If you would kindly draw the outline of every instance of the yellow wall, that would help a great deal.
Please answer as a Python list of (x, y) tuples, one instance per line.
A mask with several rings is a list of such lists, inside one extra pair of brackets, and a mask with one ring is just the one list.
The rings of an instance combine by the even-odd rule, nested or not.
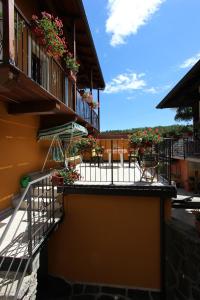
[[(49, 272), (67, 279), (73, 281), (105, 284), (158, 289), (160, 288), (160, 243), (159, 198), (124, 196), (80, 195), (67, 195), (64, 200), (66, 216), (59, 228), (53, 235), (49, 242)], [(167, 215), (170, 216), (170, 210), (169, 201), (167, 203)]]
[(11, 197), (15, 194), (19, 192), (19, 181), (21, 176), (34, 171), (39, 171), (44, 160), (49, 145), (45, 142), (37, 142), (36, 138), (39, 125), (39, 117), (35, 116), (16, 116), (8, 115), (6, 111), (5, 105), (0, 102), (0, 210), (7, 208), (10, 204)]

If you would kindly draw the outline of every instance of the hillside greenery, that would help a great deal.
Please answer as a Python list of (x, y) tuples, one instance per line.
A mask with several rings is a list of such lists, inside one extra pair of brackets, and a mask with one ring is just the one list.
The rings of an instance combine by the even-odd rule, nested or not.
[[(180, 135), (184, 133), (185, 132), (192, 132), (193, 130), (193, 126), (191, 125), (171, 125), (167, 126), (161, 126), (151, 127), (153, 129), (158, 129), (161, 136), (174, 135)], [(122, 130), (109, 130), (101, 132), (103, 134), (131, 134), (137, 131), (146, 130), (150, 127), (139, 127), (141, 128), (134, 128)]]

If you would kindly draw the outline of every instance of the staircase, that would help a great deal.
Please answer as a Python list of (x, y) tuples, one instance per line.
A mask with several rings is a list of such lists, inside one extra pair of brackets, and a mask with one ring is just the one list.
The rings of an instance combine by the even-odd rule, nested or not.
[[(63, 213), (62, 208), (62, 197), (57, 192), (57, 188), (52, 185), (50, 173), (41, 177), (35, 176), (21, 195), (13, 199), (13, 205), (16, 209), (10, 209), (0, 216), (0, 296), (0, 300), (21, 299), (33, 299), (35, 298), (29, 295), (35, 291), (31, 291), (31, 286), (35, 280), (37, 273), (39, 259), (38, 254), (42, 245), (52, 231), (60, 221)], [(28, 294), (30, 298), (26, 298)]]

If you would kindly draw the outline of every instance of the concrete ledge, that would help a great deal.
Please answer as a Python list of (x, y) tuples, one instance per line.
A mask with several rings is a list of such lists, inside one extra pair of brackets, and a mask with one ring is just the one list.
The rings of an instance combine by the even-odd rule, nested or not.
[(119, 185), (66, 185), (68, 186), (58, 187), (58, 192), (63, 192), (64, 195), (71, 194), (94, 194), (103, 195), (107, 194), (114, 195), (120, 195), (151, 196), (158, 196), (166, 198), (175, 197), (176, 197), (177, 193), (176, 187), (168, 185), (168, 186), (142, 185), (131, 185), (127, 186)]

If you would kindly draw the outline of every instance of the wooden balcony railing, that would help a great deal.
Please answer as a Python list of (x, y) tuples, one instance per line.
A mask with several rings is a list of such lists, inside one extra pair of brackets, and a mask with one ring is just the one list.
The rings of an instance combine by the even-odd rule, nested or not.
[(92, 125), (95, 129), (99, 130), (99, 119), (97, 114), (89, 105), (86, 101), (84, 101), (78, 91), (77, 90), (76, 99), (76, 111), (79, 116)]
[(43, 46), (39, 42), (37, 38), (31, 29), (29, 24), (19, 12), (15, 7), (15, 65), (29, 77), (39, 84), (42, 87), (61, 101), (65, 103), (65, 72), (61, 65), (55, 60), (47, 55)]
[[(69, 80), (66, 72), (60, 63), (60, 62), (49, 56), (46, 52), (44, 47), (32, 30), (30, 23), (17, 7), (14, 7), (13, 2), (11, 4), (11, 0), (7, 0), (4, 2), (0, 0), (0, 62), (4, 63), (4, 65), (17, 69), (18, 73), (24, 79), (20, 81), (22, 86), (18, 86), (18, 92), (13, 95), (7, 94), (8, 98), (16, 97), (15, 100), (24, 102), (23, 97), (23, 93), (20, 94), (20, 89), (26, 88), (26, 94), (30, 92), (30, 100), (37, 98), (39, 100), (41, 95), (44, 104), (44, 99), (58, 100), (62, 102), (66, 105), (66, 114), (69, 107), (72, 114), (72, 110), (88, 123), (97, 129), (99, 129), (99, 125), (98, 116), (94, 110), (87, 103), (83, 101), (79, 93), (75, 94), (75, 85)], [(14, 24), (12, 27), (12, 31), (10, 33), (7, 23)], [(14, 111), (16, 114), (16, 110), (12, 108), (10, 112)], [(34, 93), (34, 97), (31, 96), (32, 92)], [(32, 78), (32, 82), (28, 80)], [(39, 86), (35, 86), (36, 82)]]

